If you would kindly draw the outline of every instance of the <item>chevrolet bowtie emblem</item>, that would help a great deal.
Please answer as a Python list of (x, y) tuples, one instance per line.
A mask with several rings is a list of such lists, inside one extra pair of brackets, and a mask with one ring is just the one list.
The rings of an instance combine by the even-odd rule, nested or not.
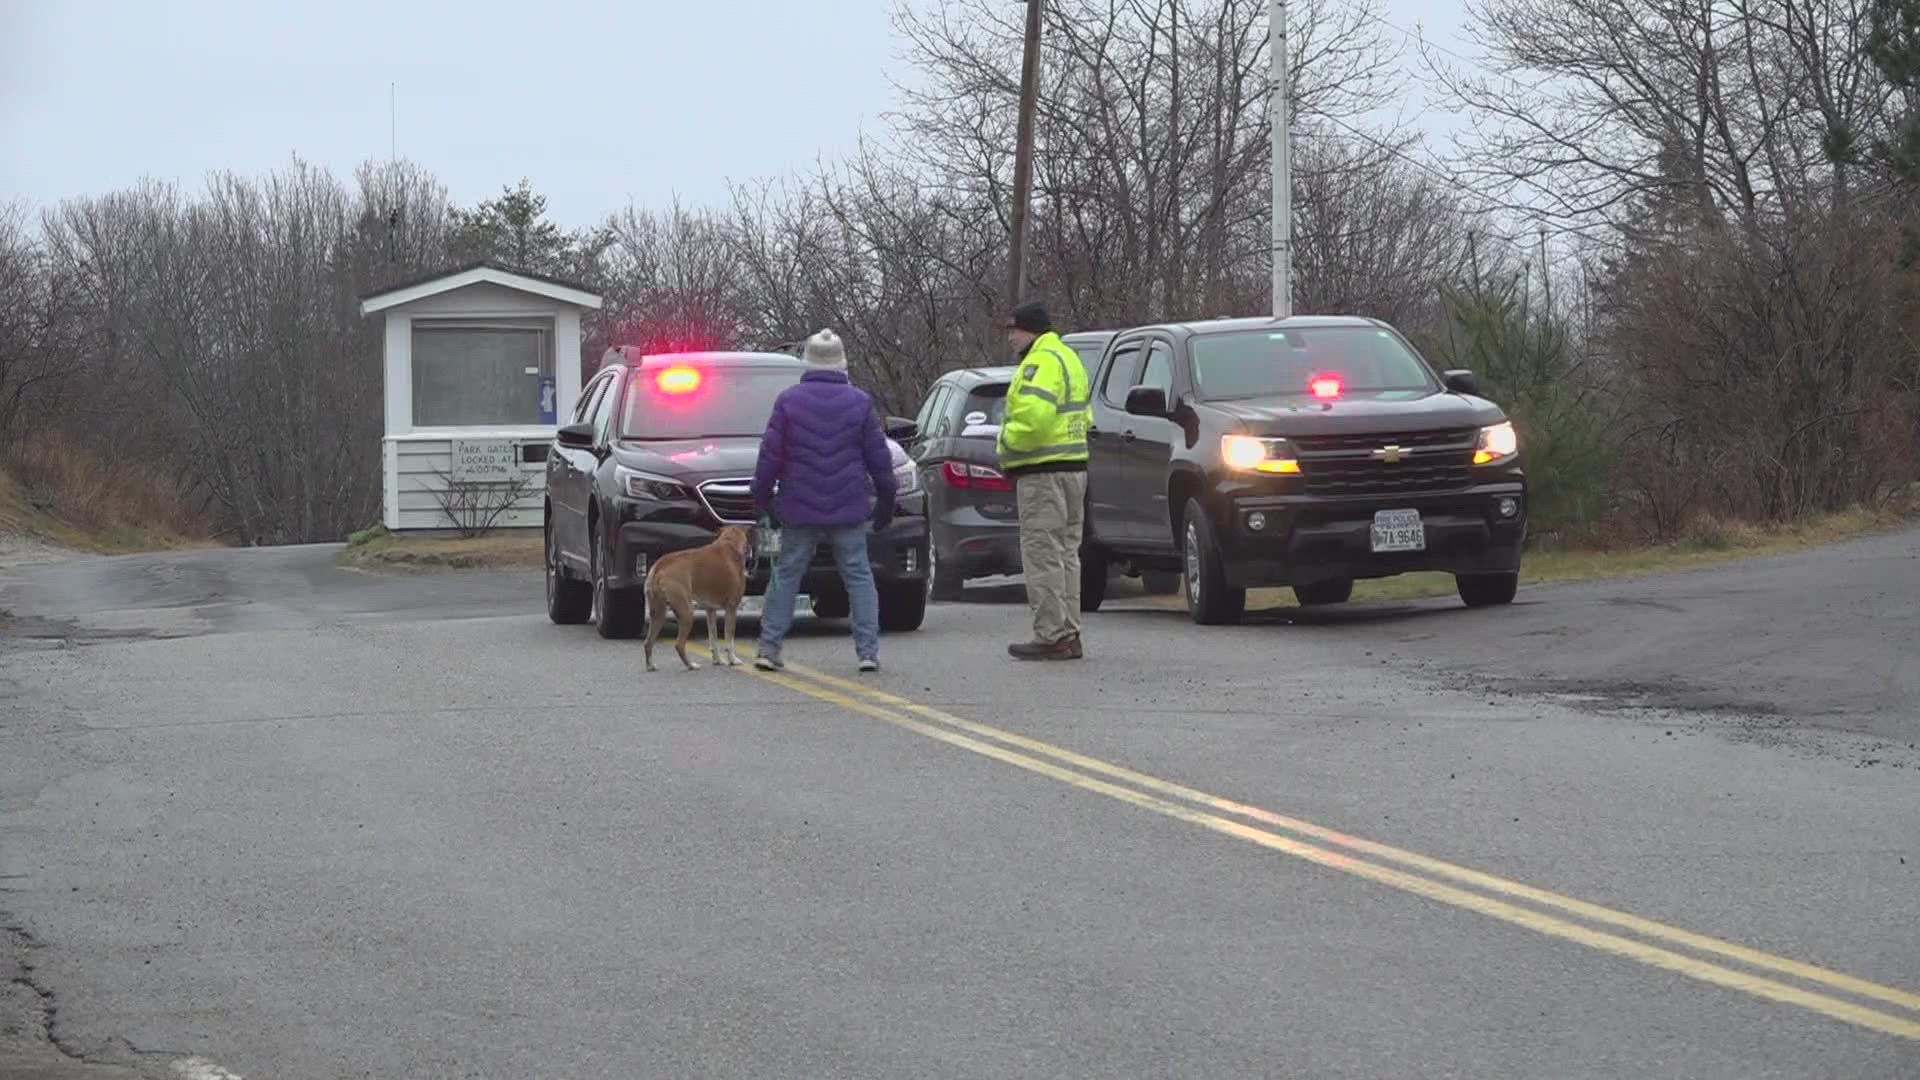
[(1410, 452), (1397, 445), (1388, 445), (1372, 452), (1372, 456), (1376, 459), (1388, 463), (1398, 463), (1403, 455)]

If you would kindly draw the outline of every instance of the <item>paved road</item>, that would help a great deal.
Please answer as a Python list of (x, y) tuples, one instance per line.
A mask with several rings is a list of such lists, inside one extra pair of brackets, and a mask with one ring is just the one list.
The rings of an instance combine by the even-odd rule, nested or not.
[(637, 647), (545, 623), (531, 574), (391, 578), (335, 571), (325, 547), (69, 561), (0, 572), (0, 979), (0, 1075), (46, 1077), (686, 1077), (691, 1076), (1908, 1077), (1920, 1069), (1920, 571), (1920, 535), (1910, 533), (1679, 578), (1527, 591), (1511, 610), (1472, 613), (1446, 602), (1271, 614), (1241, 628), (1204, 629), (1136, 604), (1092, 617), (1085, 663), (1014, 667), (1000, 652), (1023, 622), (1015, 588), (935, 607), (923, 632), (886, 639), (884, 673), (855, 683), (845, 634), (818, 630), (789, 646), (806, 670), (779, 680), (732, 670), (639, 672)]

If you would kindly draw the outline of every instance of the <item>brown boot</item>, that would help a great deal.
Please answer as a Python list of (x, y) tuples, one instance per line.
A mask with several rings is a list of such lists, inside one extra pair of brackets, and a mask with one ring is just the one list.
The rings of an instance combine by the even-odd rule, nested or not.
[(1080, 658), (1082, 654), (1076, 639), (1070, 638), (1054, 642), (1031, 641), (1008, 646), (1008, 654), (1018, 660), (1064, 660)]

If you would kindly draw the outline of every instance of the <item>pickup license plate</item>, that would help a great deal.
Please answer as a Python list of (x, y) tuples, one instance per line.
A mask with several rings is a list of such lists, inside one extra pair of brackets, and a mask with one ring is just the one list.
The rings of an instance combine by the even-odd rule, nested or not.
[(1425, 527), (1417, 509), (1377, 511), (1371, 526), (1371, 548), (1374, 553), (1420, 552), (1426, 549)]

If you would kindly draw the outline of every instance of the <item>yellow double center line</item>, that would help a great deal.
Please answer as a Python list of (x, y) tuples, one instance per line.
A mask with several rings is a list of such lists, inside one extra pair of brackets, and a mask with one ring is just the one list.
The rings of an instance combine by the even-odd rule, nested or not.
[[(1802, 1008), (1878, 1032), (1920, 1041), (1920, 995), (1686, 930), (1342, 832), (1184, 786), (791, 663), (783, 674), (737, 669), (754, 677), (972, 752), (1144, 809), (1397, 889), (1715, 985)], [(1760, 972), (1794, 978), (1819, 989), (1789, 983)], [(1637, 935), (1629, 938), (1598, 925)]]

